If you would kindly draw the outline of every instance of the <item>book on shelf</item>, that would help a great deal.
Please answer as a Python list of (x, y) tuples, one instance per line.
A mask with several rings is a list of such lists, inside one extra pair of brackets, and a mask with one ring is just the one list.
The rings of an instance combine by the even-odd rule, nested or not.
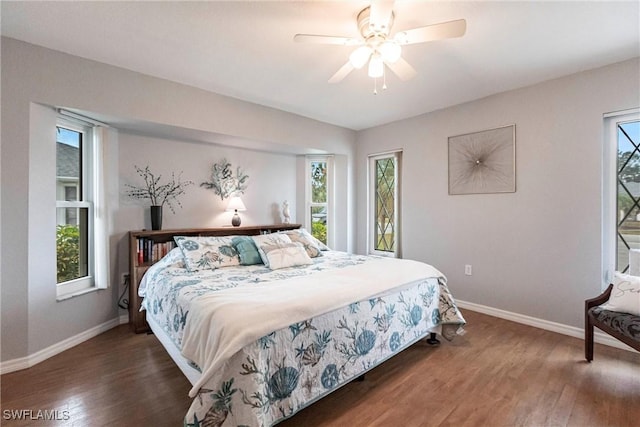
[(176, 247), (175, 241), (159, 242), (155, 242), (153, 239), (141, 237), (136, 239), (137, 241), (137, 260), (139, 265), (144, 264), (155, 263), (169, 253), (169, 251)]

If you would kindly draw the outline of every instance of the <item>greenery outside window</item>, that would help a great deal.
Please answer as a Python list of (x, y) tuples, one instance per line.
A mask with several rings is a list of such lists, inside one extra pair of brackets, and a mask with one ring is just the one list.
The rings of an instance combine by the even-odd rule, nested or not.
[(306, 177), (307, 177), (306, 206), (307, 206), (305, 222), (312, 235), (325, 244), (330, 245), (331, 209), (331, 182), (332, 159), (328, 156), (307, 158)]

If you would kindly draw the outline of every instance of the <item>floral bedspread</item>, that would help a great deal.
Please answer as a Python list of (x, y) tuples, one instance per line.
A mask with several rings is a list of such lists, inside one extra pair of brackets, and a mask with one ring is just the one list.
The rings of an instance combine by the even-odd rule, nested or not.
[[(277, 330), (248, 345), (231, 357), (223, 370), (216, 373), (197, 394), (185, 418), (185, 426), (270, 426), (292, 415), (325, 395), (355, 378), (432, 332), (437, 332), (450, 340), (465, 323), (443, 279), (426, 278), (413, 286), (372, 299), (356, 302), (337, 310)], [(140, 295), (144, 297), (143, 307), (180, 349), (190, 303), (199, 296), (221, 289), (312, 274), (316, 272), (366, 263), (371, 257), (326, 251), (309, 266), (270, 270), (262, 265), (233, 267), (189, 273), (184, 267), (181, 254), (177, 248), (149, 269), (140, 287)]]

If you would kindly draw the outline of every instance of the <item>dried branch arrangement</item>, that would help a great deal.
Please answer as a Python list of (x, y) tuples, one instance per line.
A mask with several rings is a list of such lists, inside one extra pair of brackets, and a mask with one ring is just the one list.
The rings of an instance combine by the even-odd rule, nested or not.
[(170, 180), (165, 183), (160, 183), (162, 175), (155, 175), (147, 166), (143, 169), (135, 165), (136, 172), (144, 181), (144, 186), (137, 186), (125, 184), (128, 188), (127, 193), (128, 196), (140, 200), (149, 199), (152, 206), (164, 206), (166, 203), (174, 214), (175, 212), (174, 202), (177, 206), (182, 207), (178, 197), (185, 194), (185, 188), (195, 183), (189, 180), (183, 181), (181, 177), (182, 171), (176, 176), (172, 171)]

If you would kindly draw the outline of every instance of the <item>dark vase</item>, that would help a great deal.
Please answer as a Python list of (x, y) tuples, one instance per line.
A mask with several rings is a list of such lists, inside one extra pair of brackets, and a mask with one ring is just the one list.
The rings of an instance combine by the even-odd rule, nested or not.
[(161, 230), (162, 226), (162, 206), (151, 206), (150, 208), (151, 220), (151, 226), (152, 230)]

